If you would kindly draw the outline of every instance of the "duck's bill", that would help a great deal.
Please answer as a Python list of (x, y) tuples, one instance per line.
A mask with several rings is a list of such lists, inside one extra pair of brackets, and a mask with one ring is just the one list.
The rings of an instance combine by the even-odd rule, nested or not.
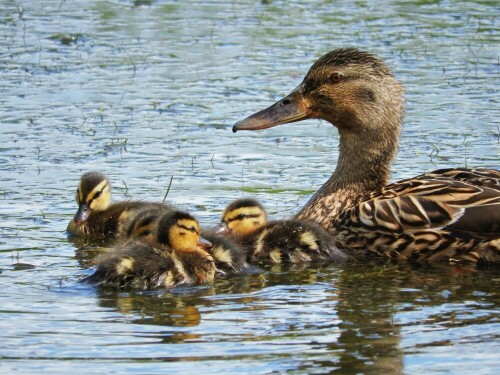
[(311, 117), (311, 112), (301, 94), (300, 95), (299, 87), (287, 96), (266, 109), (256, 113), (240, 121), (233, 126), (233, 132), (236, 132), (240, 130), (258, 130), (270, 128), (278, 125), (300, 121)]
[(80, 205), (78, 210), (74, 217), (74, 222), (78, 225), (82, 225), (88, 218), (91, 212), (90, 208), (87, 204), (83, 204), (81, 205)]
[(211, 242), (202, 237), (200, 237), (197, 243), (197, 246), (202, 249), (209, 249), (213, 246)]
[(230, 230), (225, 222), (222, 222), (216, 227), (215, 232), (216, 234), (223, 235), (229, 235), (232, 233), (231, 228)]

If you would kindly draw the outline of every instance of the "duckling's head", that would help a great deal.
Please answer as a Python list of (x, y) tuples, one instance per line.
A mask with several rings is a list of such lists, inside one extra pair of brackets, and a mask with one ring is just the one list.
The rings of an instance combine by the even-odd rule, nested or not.
[(111, 198), (110, 185), (105, 175), (98, 172), (87, 172), (80, 179), (76, 194), (76, 201), (79, 207), (77, 212), (74, 217), (74, 220), (77, 225), (83, 224), (88, 218), (91, 212), (99, 212), (107, 209), (110, 204)]
[(134, 215), (132, 219), (128, 224), (126, 231), (126, 236), (130, 239), (139, 239), (143, 241), (154, 242), (157, 238), (157, 230), (158, 222), (160, 218), (164, 212), (161, 208), (157, 207), (148, 207), (141, 210)]
[(327, 53), (316, 61), (309, 70), (302, 83), (287, 96), (270, 107), (243, 120), (234, 125), (233, 131), (242, 130), (255, 130), (269, 128), (277, 125), (299, 121), (310, 118), (318, 118), (326, 120), (338, 127), (340, 131), (364, 133), (367, 129), (375, 127), (377, 131), (384, 131), (384, 127), (393, 126), (399, 134), (404, 112), (403, 88), (393, 76), (390, 70), (384, 62), (373, 54), (353, 48), (340, 48)]
[(222, 215), (221, 224), (221, 229), (218, 233), (229, 234), (238, 237), (242, 237), (253, 234), (264, 226), (267, 222), (267, 214), (265, 209), (257, 200), (249, 198), (244, 198), (242, 199), (238, 199), (227, 206)]
[(190, 214), (180, 211), (170, 211), (163, 215), (159, 220), (157, 228), (157, 241), (162, 244), (166, 245), (175, 251), (184, 252), (193, 252), (200, 248), (203, 249), (211, 248), (211, 243), (201, 237), (200, 236), (200, 228), (196, 219)]

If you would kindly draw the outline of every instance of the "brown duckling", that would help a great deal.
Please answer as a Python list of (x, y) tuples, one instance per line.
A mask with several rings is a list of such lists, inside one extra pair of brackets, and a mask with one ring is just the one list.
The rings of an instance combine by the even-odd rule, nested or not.
[(355, 249), (380, 256), (405, 260), (410, 259), (429, 262), (440, 260), (456, 261), (460, 260), (494, 262), (500, 262), (500, 171), (485, 169), (448, 169), (435, 171), (412, 178), (389, 184), (390, 166), (396, 154), (402, 129), (405, 105), (403, 88), (382, 60), (372, 54), (352, 48), (341, 48), (329, 52), (314, 63), (299, 86), (287, 96), (271, 106), (235, 124), (232, 131), (262, 129), (311, 118), (323, 119), (337, 127), (340, 136), (339, 157), (334, 173), (297, 214), (295, 218), (313, 220), (332, 233), (337, 247)]
[(88, 172), (81, 177), (76, 194), (76, 200), (79, 208), (73, 219), (69, 223), (67, 229), (68, 233), (75, 235), (81, 235), (96, 238), (116, 238), (123, 235), (124, 229), (132, 216), (139, 210), (145, 208), (169, 208), (168, 206), (158, 203), (130, 200), (111, 203), (111, 195), (110, 184), (106, 176), (98, 172)]
[(194, 217), (187, 213), (179, 211), (167, 211), (158, 220), (155, 243), (133, 239), (116, 246), (113, 250), (98, 257), (96, 261), (96, 271), (90, 276), (84, 279), (83, 282), (122, 287), (130, 287), (138, 289), (148, 289), (169, 288), (181, 284), (203, 284), (212, 282), (217, 271), (213, 257), (205, 250), (212, 245), (200, 236), (200, 229), (198, 223)]
[[(257, 273), (261, 271), (256, 267), (247, 263), (246, 255), (246, 251), (239, 246), (235, 242), (224, 236), (216, 233), (212, 230), (202, 229), (200, 235), (211, 243), (212, 247), (206, 250), (213, 258), (218, 271), (217, 276), (225, 274), (238, 273)], [(139, 211), (130, 221), (126, 231), (126, 235), (128, 239), (136, 239), (152, 243), (156, 243), (156, 229), (159, 220), (165, 210), (159, 207), (148, 208)]]
[(257, 200), (249, 198), (241, 198), (229, 204), (222, 214), (220, 233), (228, 235), (246, 249), (249, 262), (257, 262), (261, 261), (275, 263), (301, 263), (315, 261), (335, 260), (340, 261), (344, 260), (348, 257), (334, 246), (331, 236), (317, 224), (303, 220), (294, 219), (288, 220), (268, 221), (267, 213), (265, 209)]

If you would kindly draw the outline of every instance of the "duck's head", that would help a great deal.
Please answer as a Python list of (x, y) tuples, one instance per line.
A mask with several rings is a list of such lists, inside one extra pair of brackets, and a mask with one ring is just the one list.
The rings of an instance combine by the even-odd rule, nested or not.
[(74, 217), (74, 222), (78, 225), (83, 224), (88, 218), (91, 212), (99, 212), (107, 209), (110, 203), (111, 199), (110, 185), (105, 175), (98, 172), (87, 172), (80, 179), (76, 194), (76, 201), (79, 207), (77, 212)]
[(219, 233), (228, 235), (230, 234), (237, 237), (242, 237), (253, 234), (264, 226), (267, 222), (267, 214), (265, 209), (257, 200), (249, 198), (244, 198), (242, 199), (238, 199), (227, 206), (222, 215)]
[(382, 60), (372, 54), (352, 48), (342, 48), (331, 51), (317, 60), (309, 70), (302, 83), (287, 96), (268, 108), (252, 115), (234, 125), (233, 132), (240, 130), (258, 130), (312, 118), (324, 119), (336, 126), (341, 134), (357, 134), (361, 137), (374, 137), (381, 140), (386, 136), (399, 138), (404, 112), (404, 89), (393, 76), (390, 70)]
[(200, 228), (196, 219), (190, 214), (180, 211), (170, 211), (165, 214), (159, 219), (157, 227), (157, 241), (162, 244), (166, 245), (175, 251), (182, 252), (194, 252), (200, 249), (204, 250), (210, 248), (212, 244), (200, 236)]

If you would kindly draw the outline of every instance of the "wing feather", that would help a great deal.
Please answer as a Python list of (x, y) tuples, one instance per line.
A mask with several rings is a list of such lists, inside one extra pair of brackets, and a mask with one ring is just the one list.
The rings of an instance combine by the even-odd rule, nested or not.
[(442, 175), (438, 178), (431, 178), (431, 174), (423, 175), (413, 179), (404, 180), (387, 186), (379, 193), (370, 195), (368, 199), (342, 212), (334, 225), (349, 226), (358, 225), (360, 230), (375, 230), (388, 233), (401, 233), (432, 229), (437, 230), (450, 228), (465, 231), (481, 233), (497, 233), (500, 237), (500, 191), (496, 190), (491, 183), (481, 185), (470, 183), (463, 175), (471, 175), (464, 172), (446, 170), (452, 177)]

